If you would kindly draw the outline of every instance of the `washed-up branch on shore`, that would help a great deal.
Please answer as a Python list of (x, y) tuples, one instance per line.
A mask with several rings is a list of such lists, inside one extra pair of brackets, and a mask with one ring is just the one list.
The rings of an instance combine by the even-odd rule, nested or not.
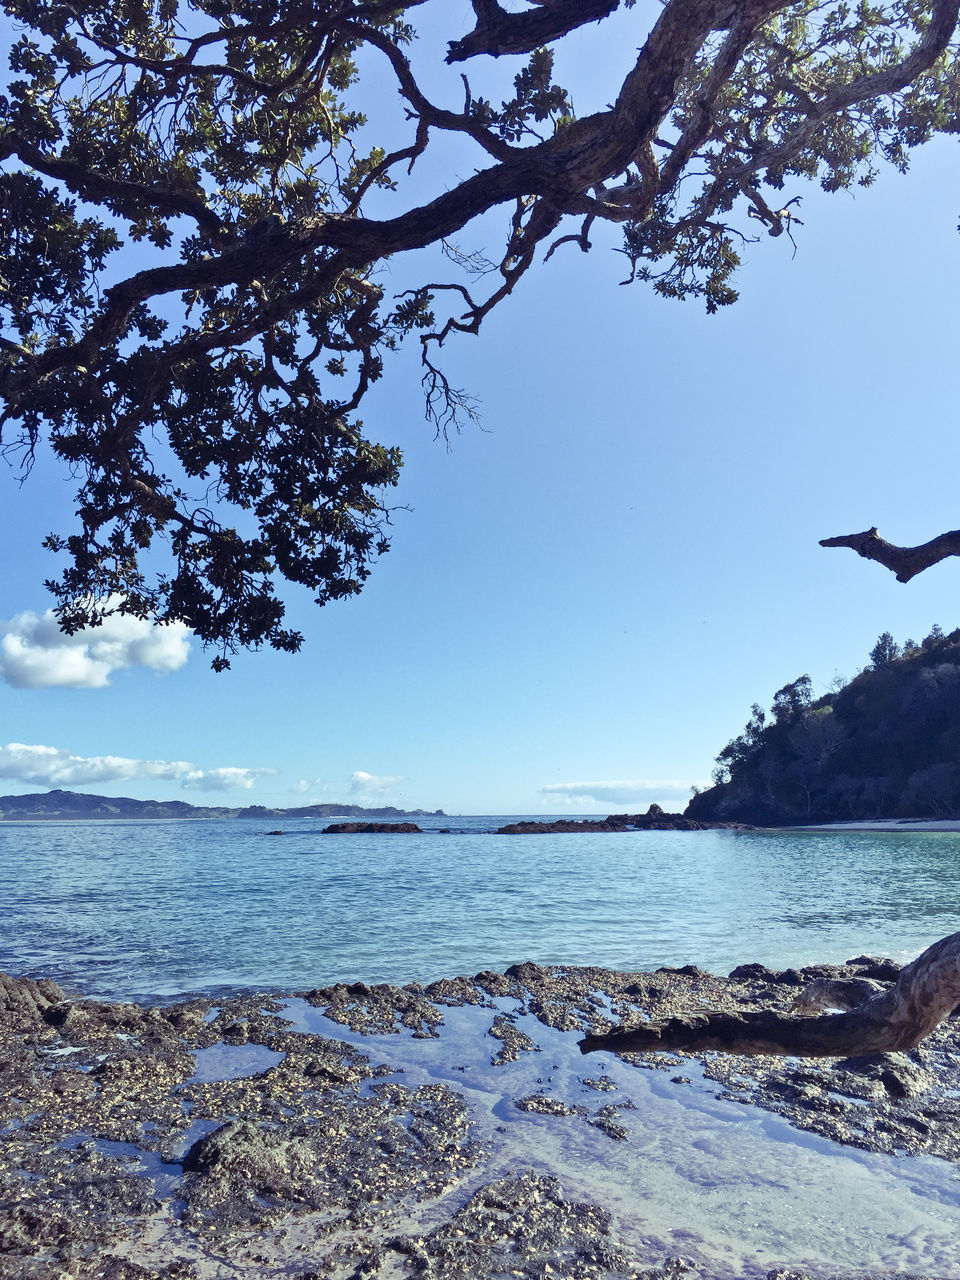
[[(809, 1016), (762, 1011), (739, 1014), (720, 1012), (674, 1017), (585, 1037), (579, 1044), (583, 1053), (602, 1050), (633, 1053), (660, 1050), (692, 1052), (712, 1050), (745, 1055), (766, 1054), (819, 1057), (857, 1057), (914, 1048), (960, 1005), (960, 933), (954, 933), (931, 946), (901, 972), (895, 985), (845, 1012)], [(826, 984), (816, 984), (799, 1003), (811, 1005), (839, 1000)]]

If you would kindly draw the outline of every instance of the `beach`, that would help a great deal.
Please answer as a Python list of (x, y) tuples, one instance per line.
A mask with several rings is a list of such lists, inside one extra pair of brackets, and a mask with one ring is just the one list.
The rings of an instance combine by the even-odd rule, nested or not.
[(73, 999), (50, 981), (3, 979), (0, 987), (2, 1050), (0, 1275), (35, 1280), (106, 1275), (115, 1279), (383, 1276), (581, 1278), (702, 1276), (704, 1280), (871, 1274), (947, 1277), (960, 1275), (960, 1205), (954, 1168), (960, 1156), (960, 1032), (951, 1018), (915, 1052), (844, 1062), (705, 1054), (581, 1055), (577, 1042), (589, 1031), (705, 1010), (791, 1009), (806, 982), (829, 976), (889, 984), (897, 966), (860, 956), (848, 965), (777, 971), (753, 964), (724, 979), (690, 966), (644, 973), (528, 964), (420, 986), (344, 984), (299, 993), (200, 998), (156, 1007)]

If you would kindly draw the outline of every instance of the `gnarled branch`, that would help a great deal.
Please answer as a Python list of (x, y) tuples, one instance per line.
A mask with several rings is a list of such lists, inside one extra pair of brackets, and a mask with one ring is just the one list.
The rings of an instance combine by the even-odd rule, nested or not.
[(463, 39), (450, 43), (446, 61), (451, 63), (484, 53), (497, 57), (504, 54), (522, 54), (560, 38), (576, 28), (609, 16), (618, 6), (620, 0), (555, 0), (538, 8), (515, 14), (502, 10), (495, 0), (472, 0), (477, 17), (477, 27)]
[(892, 571), (898, 581), (905, 583), (928, 568), (946, 558), (960, 555), (960, 530), (949, 531), (936, 537), (925, 543), (914, 547), (904, 547), (891, 544), (879, 535), (877, 527), (862, 532), (819, 540), (822, 547), (848, 547), (864, 558), (876, 561)]
[(769, 1054), (820, 1057), (868, 1055), (913, 1049), (960, 1004), (960, 933), (952, 934), (931, 946), (901, 972), (896, 985), (846, 1013), (803, 1016), (764, 1011), (743, 1014), (713, 1013), (653, 1021), (631, 1029), (621, 1028), (607, 1034), (586, 1036), (580, 1043), (581, 1051), (641, 1052), (659, 1050), (691, 1052), (714, 1050), (746, 1055)]

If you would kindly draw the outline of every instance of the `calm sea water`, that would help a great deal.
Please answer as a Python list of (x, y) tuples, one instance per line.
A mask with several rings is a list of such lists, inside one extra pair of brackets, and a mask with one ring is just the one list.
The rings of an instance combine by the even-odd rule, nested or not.
[(719, 973), (753, 959), (779, 967), (816, 961), (839, 961), (864, 951), (908, 959), (937, 938), (960, 929), (960, 833), (788, 833), (680, 832), (506, 837), (489, 834), (504, 818), (421, 819), (424, 835), (322, 835), (323, 821), (284, 822), (283, 836), (262, 835), (254, 821), (0, 825), (0, 861), (4, 885), (0, 915), (0, 969), (17, 974), (53, 976), (72, 989), (101, 996), (143, 999), (228, 989), (292, 990), (340, 981), (409, 982), (503, 968), (520, 961), (641, 969), (692, 963)]

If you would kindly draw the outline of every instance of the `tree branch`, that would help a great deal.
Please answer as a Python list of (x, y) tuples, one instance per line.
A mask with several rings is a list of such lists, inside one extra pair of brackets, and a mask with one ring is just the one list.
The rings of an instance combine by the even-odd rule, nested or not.
[(168, 215), (191, 217), (206, 233), (218, 236), (225, 230), (223, 222), (198, 194), (185, 189), (176, 189), (112, 177), (89, 168), (83, 164), (42, 152), (36, 147), (12, 134), (0, 138), (0, 162), (14, 155), (24, 164), (51, 178), (63, 181), (70, 190), (86, 199), (141, 202)]
[(912, 547), (901, 547), (888, 542), (880, 536), (875, 527), (861, 533), (839, 536), (821, 540), (819, 545), (826, 547), (848, 547), (864, 558), (876, 561), (893, 572), (897, 580), (904, 583), (933, 565), (948, 557), (960, 555), (960, 530), (950, 531), (940, 535), (923, 544)]
[(342, 29), (346, 35), (354, 34), (358, 40), (367, 42), (381, 51), (389, 60), (399, 83), (403, 95), (424, 123), (449, 131), (466, 133), (485, 150), (497, 159), (502, 160), (516, 153), (516, 149), (492, 133), (466, 113), (460, 114), (436, 107), (425, 97), (415, 79), (409, 61), (394, 43), (374, 28), (346, 23)]
[(727, 172), (726, 177), (738, 183), (761, 170), (780, 166), (795, 156), (812, 138), (824, 120), (855, 104), (901, 90), (934, 64), (947, 47), (956, 27), (960, 13), (960, 0), (934, 0), (931, 20), (922, 38), (909, 55), (896, 65), (855, 79), (830, 91), (806, 112), (803, 123), (781, 142), (763, 149), (747, 163)]
[(599, 21), (608, 16), (619, 6), (619, 0), (555, 0), (548, 4), (538, 3), (538, 8), (515, 14), (502, 10), (495, 0), (472, 0), (477, 19), (477, 27), (463, 39), (450, 42), (446, 62), (453, 63), (480, 54), (487, 54), (496, 57), (506, 54), (523, 54), (549, 43), (592, 21)]
[[(518, 150), (420, 207), (384, 221), (325, 213), (271, 224), (268, 241), (254, 242), (250, 234), (227, 250), (200, 262), (147, 269), (113, 286), (105, 293), (104, 306), (77, 343), (48, 349), (5, 374), (3, 392), (13, 400), (32, 383), (59, 368), (79, 365), (93, 367), (99, 352), (117, 340), (134, 306), (152, 296), (248, 282), (260, 274), (265, 262), (274, 270), (326, 250), (335, 251), (321, 273), (332, 287), (340, 270), (360, 268), (392, 254), (427, 246), (448, 237), (491, 208), (531, 196), (542, 196), (539, 239), (551, 234), (563, 213), (593, 213), (597, 204), (582, 195), (623, 170), (654, 135), (671, 106), (684, 73), (723, 12), (725, 0), (673, 0), (660, 15), (611, 110), (581, 118), (534, 147)], [(523, 260), (527, 266), (536, 241), (529, 234), (524, 237)], [(757, 20), (787, 0), (766, 0)]]
[(580, 1043), (581, 1051), (639, 1052), (669, 1050), (688, 1052), (714, 1050), (744, 1055), (769, 1054), (819, 1057), (858, 1056), (913, 1049), (960, 1005), (960, 932), (936, 942), (901, 972), (896, 985), (849, 1012), (808, 1017), (764, 1011), (742, 1014), (713, 1013), (651, 1022), (632, 1029), (620, 1028), (608, 1034), (586, 1036)]
[(753, 35), (756, 23), (739, 17), (733, 24), (714, 62), (710, 73), (697, 99), (696, 107), (691, 120), (675, 144), (661, 171), (660, 182), (663, 190), (671, 191), (680, 179), (684, 169), (697, 150), (710, 138), (714, 123), (714, 112), (718, 97), (734, 71)]

